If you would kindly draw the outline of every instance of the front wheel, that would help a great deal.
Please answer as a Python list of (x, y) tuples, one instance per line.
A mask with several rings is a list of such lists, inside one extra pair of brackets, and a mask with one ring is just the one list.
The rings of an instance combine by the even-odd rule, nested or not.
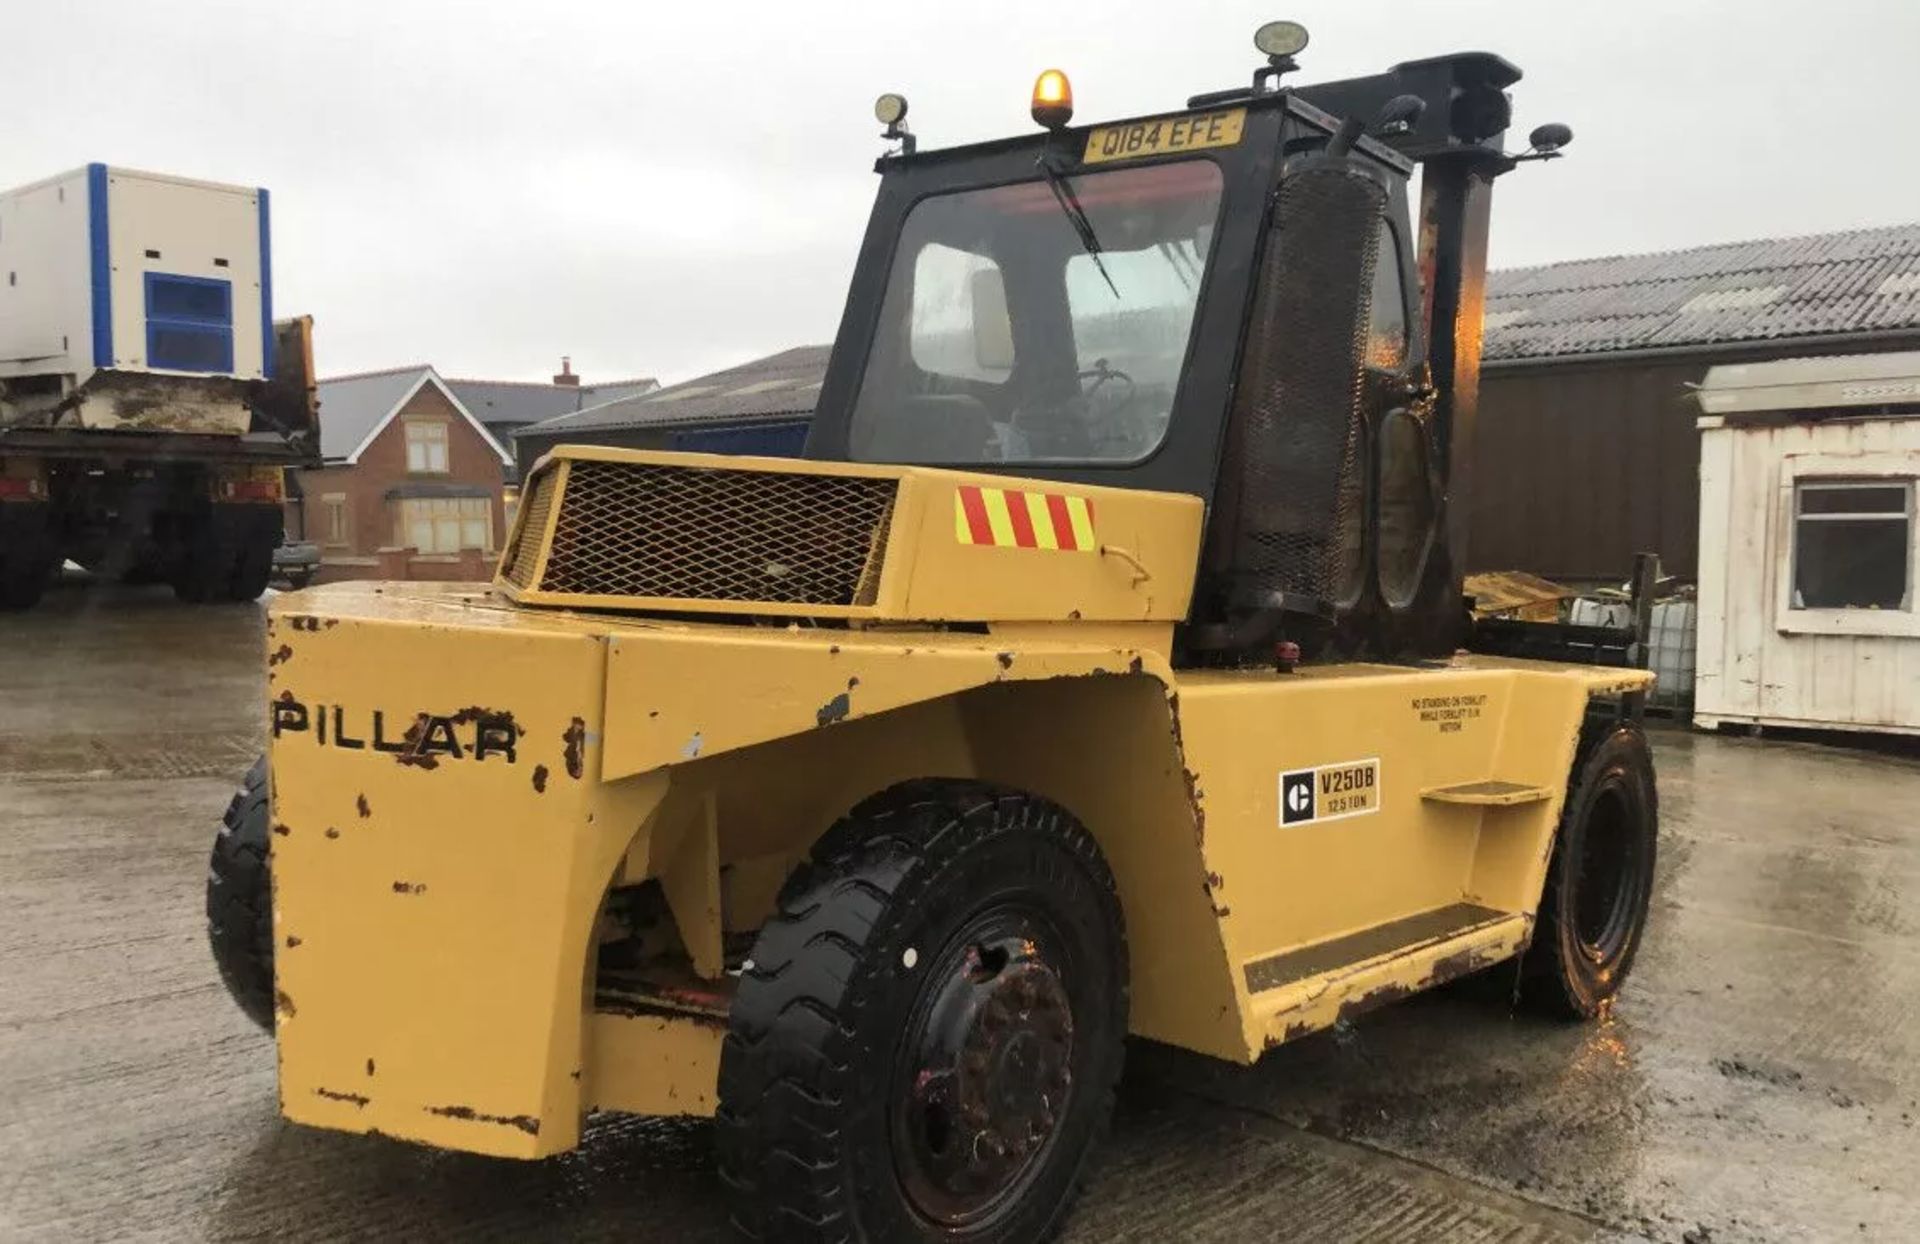
[(1597, 1017), (1620, 989), (1637, 953), (1650, 906), (1657, 846), (1658, 811), (1652, 759), (1645, 735), (1637, 726), (1616, 726), (1577, 759), (1531, 941), (1522, 966), (1520, 999), (1537, 1010), (1571, 1020)]
[(918, 783), (863, 805), (829, 832), (818, 855), (789, 881), (740, 978), (721, 1061), (717, 1134), (721, 1175), (739, 1195), (735, 1224), (754, 1238), (815, 1241), (1034, 1241), (1059, 1226), (1110, 1116), (1127, 1023), (1128, 960), (1113, 878), (1089, 834), (1064, 809), (1018, 792), (958, 781)]

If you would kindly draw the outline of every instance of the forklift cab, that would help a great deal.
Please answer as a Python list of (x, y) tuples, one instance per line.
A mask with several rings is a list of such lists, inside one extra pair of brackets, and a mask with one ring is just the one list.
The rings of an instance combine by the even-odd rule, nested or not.
[[(1384, 75), (1293, 91), (1270, 65), (1251, 88), (1195, 97), (1184, 112), (1077, 129), (1035, 96), (1041, 134), (929, 153), (907, 150), (878, 161), (882, 179), (805, 455), (812, 459), (939, 466), (1196, 495), (1208, 504), (1207, 534), (1193, 610), (1179, 640), (1190, 664), (1263, 661), (1282, 640), (1322, 655), (1437, 655), (1457, 648), (1466, 624), (1446, 519), (1450, 449), (1471, 410), (1489, 182), (1514, 162), (1499, 149), (1515, 67), (1482, 53), (1402, 64)], [(1424, 163), (1427, 184), (1417, 236), (1409, 201), (1410, 175)], [(1453, 323), (1470, 309), (1476, 328), (1457, 341)]]

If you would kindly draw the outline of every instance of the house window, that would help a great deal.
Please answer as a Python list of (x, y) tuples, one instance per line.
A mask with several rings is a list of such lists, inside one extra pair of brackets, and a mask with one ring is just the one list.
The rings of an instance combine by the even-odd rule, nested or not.
[(455, 554), (466, 548), (491, 552), (493, 529), (491, 503), (488, 498), (438, 498), (404, 500), (399, 503), (397, 542), (425, 554)]
[(1795, 486), (1792, 608), (1801, 609), (1905, 610), (1909, 605), (1913, 480), (1872, 480), (1802, 479)]
[(325, 541), (328, 545), (342, 546), (351, 545), (351, 528), (345, 494), (332, 493), (321, 495)]
[(405, 422), (408, 472), (416, 474), (448, 474), (448, 426), (447, 422), (422, 420)]

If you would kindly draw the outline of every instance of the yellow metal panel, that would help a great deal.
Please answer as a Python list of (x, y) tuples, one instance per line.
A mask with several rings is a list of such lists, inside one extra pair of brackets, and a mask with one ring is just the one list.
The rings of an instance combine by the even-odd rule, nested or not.
[(607, 715), (601, 779), (611, 780), (841, 723), (996, 682), (1125, 673), (1146, 667), (1169, 683), (1173, 676), (1158, 652), (1062, 635), (1056, 642), (1025, 644), (1017, 651), (990, 636), (938, 632), (906, 633), (688, 626), (618, 629), (608, 638)]
[[(1178, 679), (1181, 731), (1206, 828), (1206, 858), (1230, 953), (1243, 964), (1465, 901), (1519, 916), (1530, 915), (1537, 900), (1584, 707), (1590, 693), (1647, 678), (1638, 672), (1464, 658), (1438, 669), (1359, 665), (1308, 667), (1289, 675), (1263, 671), (1183, 672)], [(1289, 813), (1282, 799), (1291, 784), (1373, 761), (1379, 789), (1365, 808), (1320, 815), (1322, 790)], [(1497, 780), (1552, 789), (1554, 799), (1492, 809), (1424, 800), (1429, 789)], [(1248, 1051), (1262, 1049), (1269, 1000), (1256, 996), (1245, 1001)]]
[[(664, 779), (598, 791), (584, 778), (600, 712), (605, 649), (590, 636), (549, 627), (499, 625), (500, 615), (472, 609), (482, 625), (456, 629), (445, 624), (460, 608), (449, 595), (437, 626), (403, 620), (425, 605), (391, 601), (396, 620), (368, 620), (389, 605), (376, 593), (317, 590), (270, 618), (275, 918), (282, 1107), (298, 1121), (507, 1156), (530, 1157), (567, 1149), (577, 1140), (582, 1058), (582, 989), (594, 916), (613, 868), (665, 788)], [(488, 729), (494, 745), (483, 756), (478, 732)]]
[[(891, 616), (915, 619), (973, 619), (993, 621), (1124, 620), (1180, 621), (1187, 613), (1199, 553), (1203, 507), (1198, 497), (1035, 481), (1023, 484), (1023, 492), (1064, 494), (1076, 545), (1100, 550), (1095, 556), (1065, 557), (1058, 552), (1044, 500), (1027, 502), (1037, 547), (976, 544), (956, 535), (947, 514), (958, 509), (957, 489), (995, 483), (995, 477), (913, 468), (902, 480), (902, 500), (912, 499), (921, 518), (917, 524), (903, 505), (889, 549), (889, 572), (906, 576), (905, 597)], [(1106, 551), (1113, 546), (1127, 551), (1125, 558)]]
[(716, 1086), (724, 1027), (704, 1019), (593, 1012), (588, 1030), (587, 1096), (592, 1108), (658, 1116), (711, 1117), (717, 1106)]
[[(562, 446), (543, 459), (528, 482), (531, 490), (544, 475), (559, 475), (569, 461), (895, 480), (899, 483), (875, 599), (869, 604), (790, 604), (723, 599), (633, 597), (546, 591), (497, 574), (494, 585), (504, 594), (523, 603), (597, 609), (647, 609), (680, 613), (756, 614), (845, 620), (1141, 620), (1178, 621), (1186, 614), (1199, 548), (1203, 504), (1194, 496), (1025, 480), (1015, 490), (1004, 475), (925, 468)], [(1047, 494), (1063, 497), (1075, 548), (1101, 552), (1070, 559), (1052, 555), (1063, 549), (1046, 506)], [(959, 503), (961, 488), (981, 490), (992, 540), (976, 542)], [(1033, 547), (1022, 547), (1010, 507), (1017, 492), (1034, 533)], [(536, 564), (544, 567), (564, 497), (556, 497)], [(1109, 546), (1126, 551), (1124, 557), (1106, 552)]]

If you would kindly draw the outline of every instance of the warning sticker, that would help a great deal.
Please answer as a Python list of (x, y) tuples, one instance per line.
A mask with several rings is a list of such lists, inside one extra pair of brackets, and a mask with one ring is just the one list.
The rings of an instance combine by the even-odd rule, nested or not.
[(1340, 819), (1377, 812), (1380, 807), (1380, 761), (1374, 758), (1282, 772), (1279, 776), (1279, 824), (1290, 826)]

